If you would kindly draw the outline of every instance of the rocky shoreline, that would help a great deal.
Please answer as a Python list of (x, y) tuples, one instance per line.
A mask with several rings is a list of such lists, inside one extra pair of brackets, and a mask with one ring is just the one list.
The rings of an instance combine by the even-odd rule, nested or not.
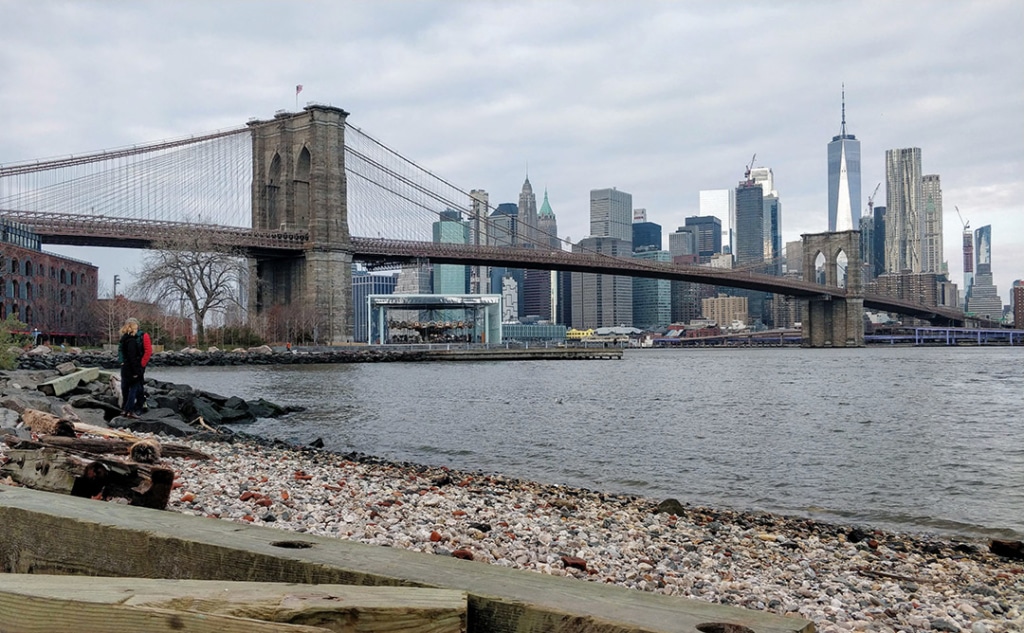
[[(214, 426), (203, 433), (187, 432), (173, 440), (213, 456), (211, 462), (165, 457), (163, 463), (174, 469), (176, 483), (168, 510), (357, 541), (598, 582), (806, 618), (814, 622), (818, 631), (961, 631), (1001, 633), (1024, 630), (1024, 563), (1010, 552), (1000, 557), (988, 543), (898, 533), (762, 513), (745, 513), (524, 481), (498, 475), (392, 462), (360, 454), (342, 455), (229, 432)], [(31, 386), (49, 372), (15, 372), (0, 376), (4, 405), (19, 397), (60, 411), (82, 393), (64, 399), (43, 396)], [(121, 417), (104, 420), (112, 426), (128, 426)], [(154, 393), (171, 388), (151, 380)], [(231, 398), (217, 397), (210, 406), (222, 406)], [(0, 420), (0, 427), (11, 426), (11, 414)], [(0, 462), (7, 447), (0, 441)]]

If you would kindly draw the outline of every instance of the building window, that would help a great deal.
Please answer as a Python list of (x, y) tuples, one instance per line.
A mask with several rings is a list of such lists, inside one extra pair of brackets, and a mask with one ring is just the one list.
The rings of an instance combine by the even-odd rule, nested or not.
[(24, 271), (25, 276), (33, 276), (33, 268), (32, 264), (30, 260), (26, 260), (24, 264)]
[(59, 283), (64, 284), (65, 284), (67, 280), (66, 271), (63, 269), (61, 269), (59, 275)]
[(26, 325), (31, 325), (33, 320), (33, 315), (31, 306), (25, 306), (25, 317), (24, 321)]
[(11, 258), (10, 272), (14, 274), (18, 274), (20, 272), (19, 261), (15, 258)]

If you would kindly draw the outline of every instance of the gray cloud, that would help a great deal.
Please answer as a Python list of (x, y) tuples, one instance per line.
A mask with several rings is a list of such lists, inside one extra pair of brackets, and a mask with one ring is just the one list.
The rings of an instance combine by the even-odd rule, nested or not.
[[(632, 192), (635, 204), (670, 231), (697, 210), (697, 190), (735, 186), (752, 154), (774, 170), (782, 201), (785, 240), (826, 228), (826, 144), (838, 130), (840, 82), (846, 82), (848, 127), (862, 142), (864, 200), (884, 177), (884, 151), (894, 147), (921, 146), (924, 172), (941, 174), (945, 201), (945, 253), (954, 281), (961, 282), (957, 205), (974, 226), (993, 224), (994, 269), (1004, 299), (1013, 279), (1024, 276), (1024, 219), (1021, 212), (1024, 141), (1024, 41), (1019, 37), (1024, 5), (1013, 0), (930, 2), (628, 2), (174, 2), (0, 2), (0, 112), (7, 123), (0, 132), (0, 163), (91, 150), (226, 128), (294, 106), (294, 85), (304, 84), (299, 105), (308, 99), (340, 106), (353, 113), (349, 121), (462, 188), (487, 188), (493, 202), (515, 201), (527, 168), (536, 189), (548, 189), (562, 234), (580, 238), (588, 232), (589, 189), (612, 186)], [(95, 250), (73, 255), (101, 263)]]

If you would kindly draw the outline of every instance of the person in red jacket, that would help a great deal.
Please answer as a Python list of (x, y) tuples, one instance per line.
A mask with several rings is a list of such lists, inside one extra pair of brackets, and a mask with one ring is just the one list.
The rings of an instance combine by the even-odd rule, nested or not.
[(152, 344), (150, 335), (146, 332), (142, 331), (136, 318), (132, 317), (125, 322), (135, 325), (137, 332), (137, 336), (142, 350), (141, 365), (142, 372), (139, 378), (139, 384), (135, 402), (136, 407), (135, 414), (142, 414), (145, 410), (145, 370), (152, 355)]

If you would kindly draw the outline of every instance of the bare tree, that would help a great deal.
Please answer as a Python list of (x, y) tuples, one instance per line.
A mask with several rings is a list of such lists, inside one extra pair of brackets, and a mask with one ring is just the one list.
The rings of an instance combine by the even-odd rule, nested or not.
[(205, 320), (210, 313), (224, 310), (229, 306), (238, 304), (238, 287), (245, 261), (238, 254), (220, 250), (198, 230), (195, 234), (155, 244), (153, 249), (144, 256), (142, 267), (136, 274), (137, 279), (135, 288), (156, 303), (169, 308), (183, 305), (186, 315), (194, 319), (198, 341), (205, 341)]

